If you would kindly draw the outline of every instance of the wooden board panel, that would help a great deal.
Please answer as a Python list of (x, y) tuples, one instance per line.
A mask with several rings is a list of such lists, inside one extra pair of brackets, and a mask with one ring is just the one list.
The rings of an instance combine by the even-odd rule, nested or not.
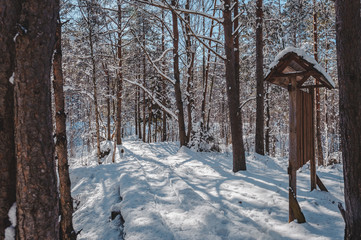
[(297, 90), (297, 105), (296, 109), (297, 121), (296, 119), (297, 125), (297, 156), (298, 168), (302, 167), (305, 164), (309, 161), (314, 158), (314, 137), (313, 118), (312, 113), (313, 115), (312, 102), (312, 94), (308, 93), (301, 90)]

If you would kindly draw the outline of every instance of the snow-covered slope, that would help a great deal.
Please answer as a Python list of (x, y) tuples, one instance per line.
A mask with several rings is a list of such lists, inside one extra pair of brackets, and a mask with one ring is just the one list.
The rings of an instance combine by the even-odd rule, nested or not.
[[(77, 230), (82, 229), (79, 239), (145, 239), (288, 239), (343, 239), (344, 224), (337, 207), (338, 201), (343, 202), (343, 185), (341, 165), (318, 169), (318, 174), (328, 189), (329, 193), (317, 191), (309, 192), (309, 171), (306, 166), (298, 172), (298, 199), (307, 221), (306, 224), (288, 223), (288, 189), (287, 160), (250, 154), (247, 158), (247, 171), (234, 174), (231, 170), (232, 166), (231, 153), (198, 153), (186, 148), (179, 149), (175, 143), (160, 143), (146, 144), (139, 141), (125, 141), (123, 147), (125, 151), (124, 156), (117, 154), (116, 164), (106, 163), (97, 167), (91, 160), (89, 166), (81, 166), (79, 159), (75, 159), (71, 169), (73, 195), (80, 203), (74, 215), (74, 223)], [(123, 229), (119, 215), (114, 221), (110, 220), (111, 212), (120, 210), (125, 222)], [(106, 162), (110, 162), (110, 155)]]

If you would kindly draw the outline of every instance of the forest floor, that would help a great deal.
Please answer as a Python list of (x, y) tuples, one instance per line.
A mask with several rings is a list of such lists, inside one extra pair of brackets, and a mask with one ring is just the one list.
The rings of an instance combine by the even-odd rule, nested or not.
[[(198, 240), (227, 239), (343, 239), (344, 223), (337, 207), (338, 202), (343, 202), (343, 187), (342, 164), (325, 167), (318, 167), (316, 171), (330, 192), (310, 191), (309, 166), (305, 165), (297, 174), (297, 197), (307, 222), (302, 224), (294, 222), (288, 224), (288, 190), (287, 159), (266, 157), (251, 153), (247, 157), (247, 171), (232, 173), (232, 153), (199, 153), (184, 147), (180, 149), (176, 143), (146, 143), (129, 139), (117, 148), (116, 163), (111, 163), (111, 152), (102, 165), (97, 165), (95, 157), (71, 159), (72, 196), (78, 203), (74, 216), (74, 226), (77, 231), (82, 230), (78, 239), (86, 239), (109, 240), (113, 239), (142, 240), (200, 239)], [(120, 211), (125, 223), (123, 225), (120, 215), (111, 221), (111, 211)], [(125, 150), (123, 155), (118, 152), (121, 147)], [(109, 142), (102, 147), (112, 147)]]

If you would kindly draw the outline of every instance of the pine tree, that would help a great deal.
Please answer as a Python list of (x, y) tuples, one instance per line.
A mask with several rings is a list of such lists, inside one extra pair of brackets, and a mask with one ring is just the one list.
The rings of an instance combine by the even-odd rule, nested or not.
[(339, 81), (340, 109), (341, 146), (343, 162), (344, 182), (345, 187), (344, 189), (346, 209), (345, 216), (346, 227), (345, 230), (345, 239), (361, 239), (361, 146), (361, 142), (360, 138), (361, 134), (361, 93), (361, 30), (360, 1), (356, 0), (344, 1), (336, 0), (336, 30), (337, 52), (338, 63), (337, 64)]
[(15, 99), (15, 135), (17, 166), (17, 188), (16, 192), (17, 212), (17, 239), (59, 239), (59, 219), (58, 208), (59, 202), (58, 198), (56, 170), (54, 155), (53, 130), (51, 107), (50, 84), (51, 63), (55, 41), (56, 24), (59, 8), (56, 0), (42, 1), (23, 1), (18, 24), (19, 30), (16, 40)]

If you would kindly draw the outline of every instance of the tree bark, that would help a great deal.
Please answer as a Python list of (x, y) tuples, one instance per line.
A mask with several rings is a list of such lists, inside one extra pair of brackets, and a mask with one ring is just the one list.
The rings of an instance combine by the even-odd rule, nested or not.
[[(320, 99), (320, 90), (319, 88), (315, 88), (315, 106), (314, 110), (316, 114), (316, 134), (317, 154), (317, 161), (319, 166), (325, 165), (324, 164), (322, 143), (321, 126), (321, 120)], [(314, 9), (313, 16), (313, 31), (314, 51), (314, 57), (317, 62), (318, 62), (318, 44), (317, 23), (317, 17), (316, 4), (316, 0), (313, 0), (313, 5)], [(316, 80), (315, 79), (315, 84), (318, 85), (320, 81)]]
[(99, 112), (97, 96), (97, 92), (96, 73), (96, 66), (94, 52), (93, 33), (93, 32), (90, 26), (89, 32), (88, 39), (89, 37), (90, 53), (91, 57), (92, 73), (93, 92), (95, 120), (96, 122), (96, 130), (97, 146), (97, 150), (98, 164), (102, 163), (100, 158), (101, 154), (100, 143), (100, 135), (99, 116)]
[[(173, 42), (173, 54), (174, 62), (173, 60), (174, 72), (174, 76), (175, 82), (174, 86), (175, 92), (176, 102), (178, 114), (178, 122), (179, 134), (180, 146), (185, 146), (187, 145), (187, 141), (185, 127), (184, 118), (183, 103), (181, 94), (180, 83), (179, 61), (179, 56), (178, 52), (179, 44), (179, 38), (178, 23), (177, 14), (173, 11), (172, 10)], [(171, 3), (172, 6), (176, 6), (176, 0), (172, 0)]]
[[(188, 24), (185, 28), (186, 41), (187, 61), (187, 103), (188, 122), (187, 137), (187, 141), (188, 143), (191, 139), (191, 135), (193, 126), (192, 119), (192, 113), (193, 103), (194, 101), (192, 96), (193, 74), (193, 69), (195, 54), (192, 49), (191, 39), (189, 25), (190, 27), (190, 16), (187, 12), (187, 14), (185, 14), (185, 20), (186, 20)], [(190, 9), (190, 0), (186, 1), (185, 9)]]
[(41, 0), (23, 1), (19, 24), (19, 34), (16, 39), (16, 59), (15, 82), (15, 135), (17, 166), (17, 239), (59, 239), (59, 206), (57, 186), (56, 167), (54, 157), (53, 131), (51, 105), (50, 84), (51, 63), (55, 41), (56, 22), (59, 11), (59, 7), (56, 0), (42, 1)]
[(263, 81), (264, 83), (263, 68), (263, 9), (262, 11), (263, 4), (263, 0), (257, 0), (256, 7), (256, 80), (257, 84), (256, 113), (256, 123), (255, 146), (255, 152), (259, 154), (264, 155), (264, 88)]
[(117, 101), (116, 122), (116, 127), (117, 145), (121, 145), (122, 143), (122, 139), (121, 129), (122, 121), (121, 117), (122, 113), (122, 90), (123, 86), (122, 61), (122, 46), (121, 48), (122, 43), (121, 32), (122, 12), (120, 3), (118, 0), (118, 46), (117, 50), (118, 58), (118, 64), (119, 70), (118, 68), (117, 95)]
[(111, 96), (110, 98), (111, 93), (110, 88), (111, 90), (110, 82), (110, 78), (109, 71), (107, 65), (108, 64), (102, 63), (104, 72), (106, 78), (107, 86), (107, 97), (106, 101), (107, 109), (107, 140), (110, 141), (111, 139), (111, 108), (110, 104), (111, 102)]
[(0, 239), (4, 239), (4, 234), (5, 228), (9, 226), (8, 216), (8, 212), (13, 203), (16, 201), (16, 162), (15, 153), (14, 130), (14, 86), (9, 80), (13, 75), (15, 68), (15, 44), (12, 37), (16, 35), (16, 28), (15, 28), (19, 13), (20, 5), (18, 1), (12, 0), (0, 0), (0, 20), (1, 24), (0, 31), (0, 110), (0, 191)]
[(134, 117), (135, 123), (135, 135), (138, 135), (138, 87), (136, 87), (135, 90), (135, 96), (134, 94), (135, 100), (134, 98), (135, 106), (135, 113)]
[[(143, 142), (146, 142), (146, 93), (144, 89), (143, 92), (143, 139), (142, 137)], [(143, 53), (143, 86), (146, 87), (146, 53)], [(143, 18), (143, 43), (144, 49), (146, 46), (145, 28), (144, 20), (145, 21)]]
[[(165, 110), (163, 110), (162, 115), (162, 142), (165, 142), (167, 138), (167, 114)], [(166, 106), (166, 93), (167, 95), (166, 88), (166, 81), (163, 76), (162, 79), (162, 93), (163, 97), (162, 102), (163, 106)], [(162, 46), (161, 44), (162, 54), (165, 50), (165, 31), (163, 23), (161, 28), (162, 34)], [(163, 59), (162, 64), (162, 72), (165, 72), (165, 62)], [(164, 10), (162, 10), (162, 20), (163, 22), (165, 18), (164, 14)]]
[[(204, 74), (203, 93), (203, 97), (201, 107), (201, 128), (204, 132), (205, 129), (204, 128), (206, 117), (206, 102), (208, 86), (209, 73), (210, 63), (210, 58), (211, 56), (210, 51), (208, 48), (207, 55), (207, 64), (205, 67)], [(211, 38), (213, 34), (214, 25), (214, 21), (212, 19), (209, 35), (210, 39)], [(216, 0), (214, 2), (213, 16), (215, 15), (216, 7)], [(209, 40), (208, 45), (211, 46), (212, 42), (213, 41)], [(204, 1), (203, 3), (203, 9), (204, 7)], [(203, 29), (204, 27), (204, 21), (203, 23)], [(208, 118), (209, 120), (209, 116), (208, 114)], [(204, 60), (203, 63), (204, 65)], [(210, 112), (210, 107), (209, 110)], [(208, 131), (208, 126), (207, 128)], [(207, 124), (208, 125), (208, 121)]]
[(140, 106), (140, 90), (138, 86), (137, 89), (137, 98), (138, 96), (137, 105), (138, 120), (138, 124), (137, 128), (138, 126), (139, 139), (142, 139), (141, 123), (141, 119)]
[(345, 233), (345, 239), (361, 239), (361, 143), (361, 93), (361, 33), (360, 0), (352, 0), (348, 1), (336, 0), (336, 29), (337, 61), (339, 84), (339, 98), (341, 138), (341, 146), (343, 162), (344, 182), (345, 187), (344, 189), (346, 209), (345, 220), (346, 224)]
[(149, 110), (148, 117), (148, 137), (147, 142), (149, 143), (151, 142), (152, 126), (152, 118), (153, 118), (152, 114), (153, 116), (152, 111), (152, 102), (150, 101), (149, 107), (148, 112)]
[(69, 170), (67, 150), (66, 120), (65, 108), (64, 93), (63, 88), (64, 82), (63, 78), (62, 65), (61, 30), (61, 23), (59, 18), (58, 20), (56, 30), (56, 39), (54, 56), (53, 61), (53, 71), (54, 75), (53, 86), (54, 90), (56, 129), (55, 128), (56, 140), (55, 148), (58, 159), (58, 168), (60, 187), (60, 215), (61, 213), (60, 229), (59, 233), (60, 239), (68, 240), (72, 240), (76, 239), (76, 234), (74, 230), (72, 222), (73, 206), (73, 201), (71, 195), (71, 184), (69, 174)]
[(270, 112), (270, 103), (269, 90), (269, 86), (267, 83), (266, 88), (265, 98), (266, 104), (266, 123), (265, 140), (265, 151), (267, 155), (270, 155), (270, 133), (271, 129), (270, 128), (270, 117), (271, 119)]
[(223, 23), (224, 27), (225, 45), (225, 50), (226, 58), (225, 62), (226, 72), (226, 84), (228, 100), (229, 116), (231, 128), (232, 141), (233, 157), (233, 172), (237, 172), (241, 170), (246, 170), (246, 163), (244, 147), (243, 141), (242, 120), (239, 98), (239, 78), (236, 74), (235, 63), (236, 59), (235, 58), (234, 41), (232, 25), (232, 13), (230, 8), (231, 6), (230, 0), (224, 0)]

